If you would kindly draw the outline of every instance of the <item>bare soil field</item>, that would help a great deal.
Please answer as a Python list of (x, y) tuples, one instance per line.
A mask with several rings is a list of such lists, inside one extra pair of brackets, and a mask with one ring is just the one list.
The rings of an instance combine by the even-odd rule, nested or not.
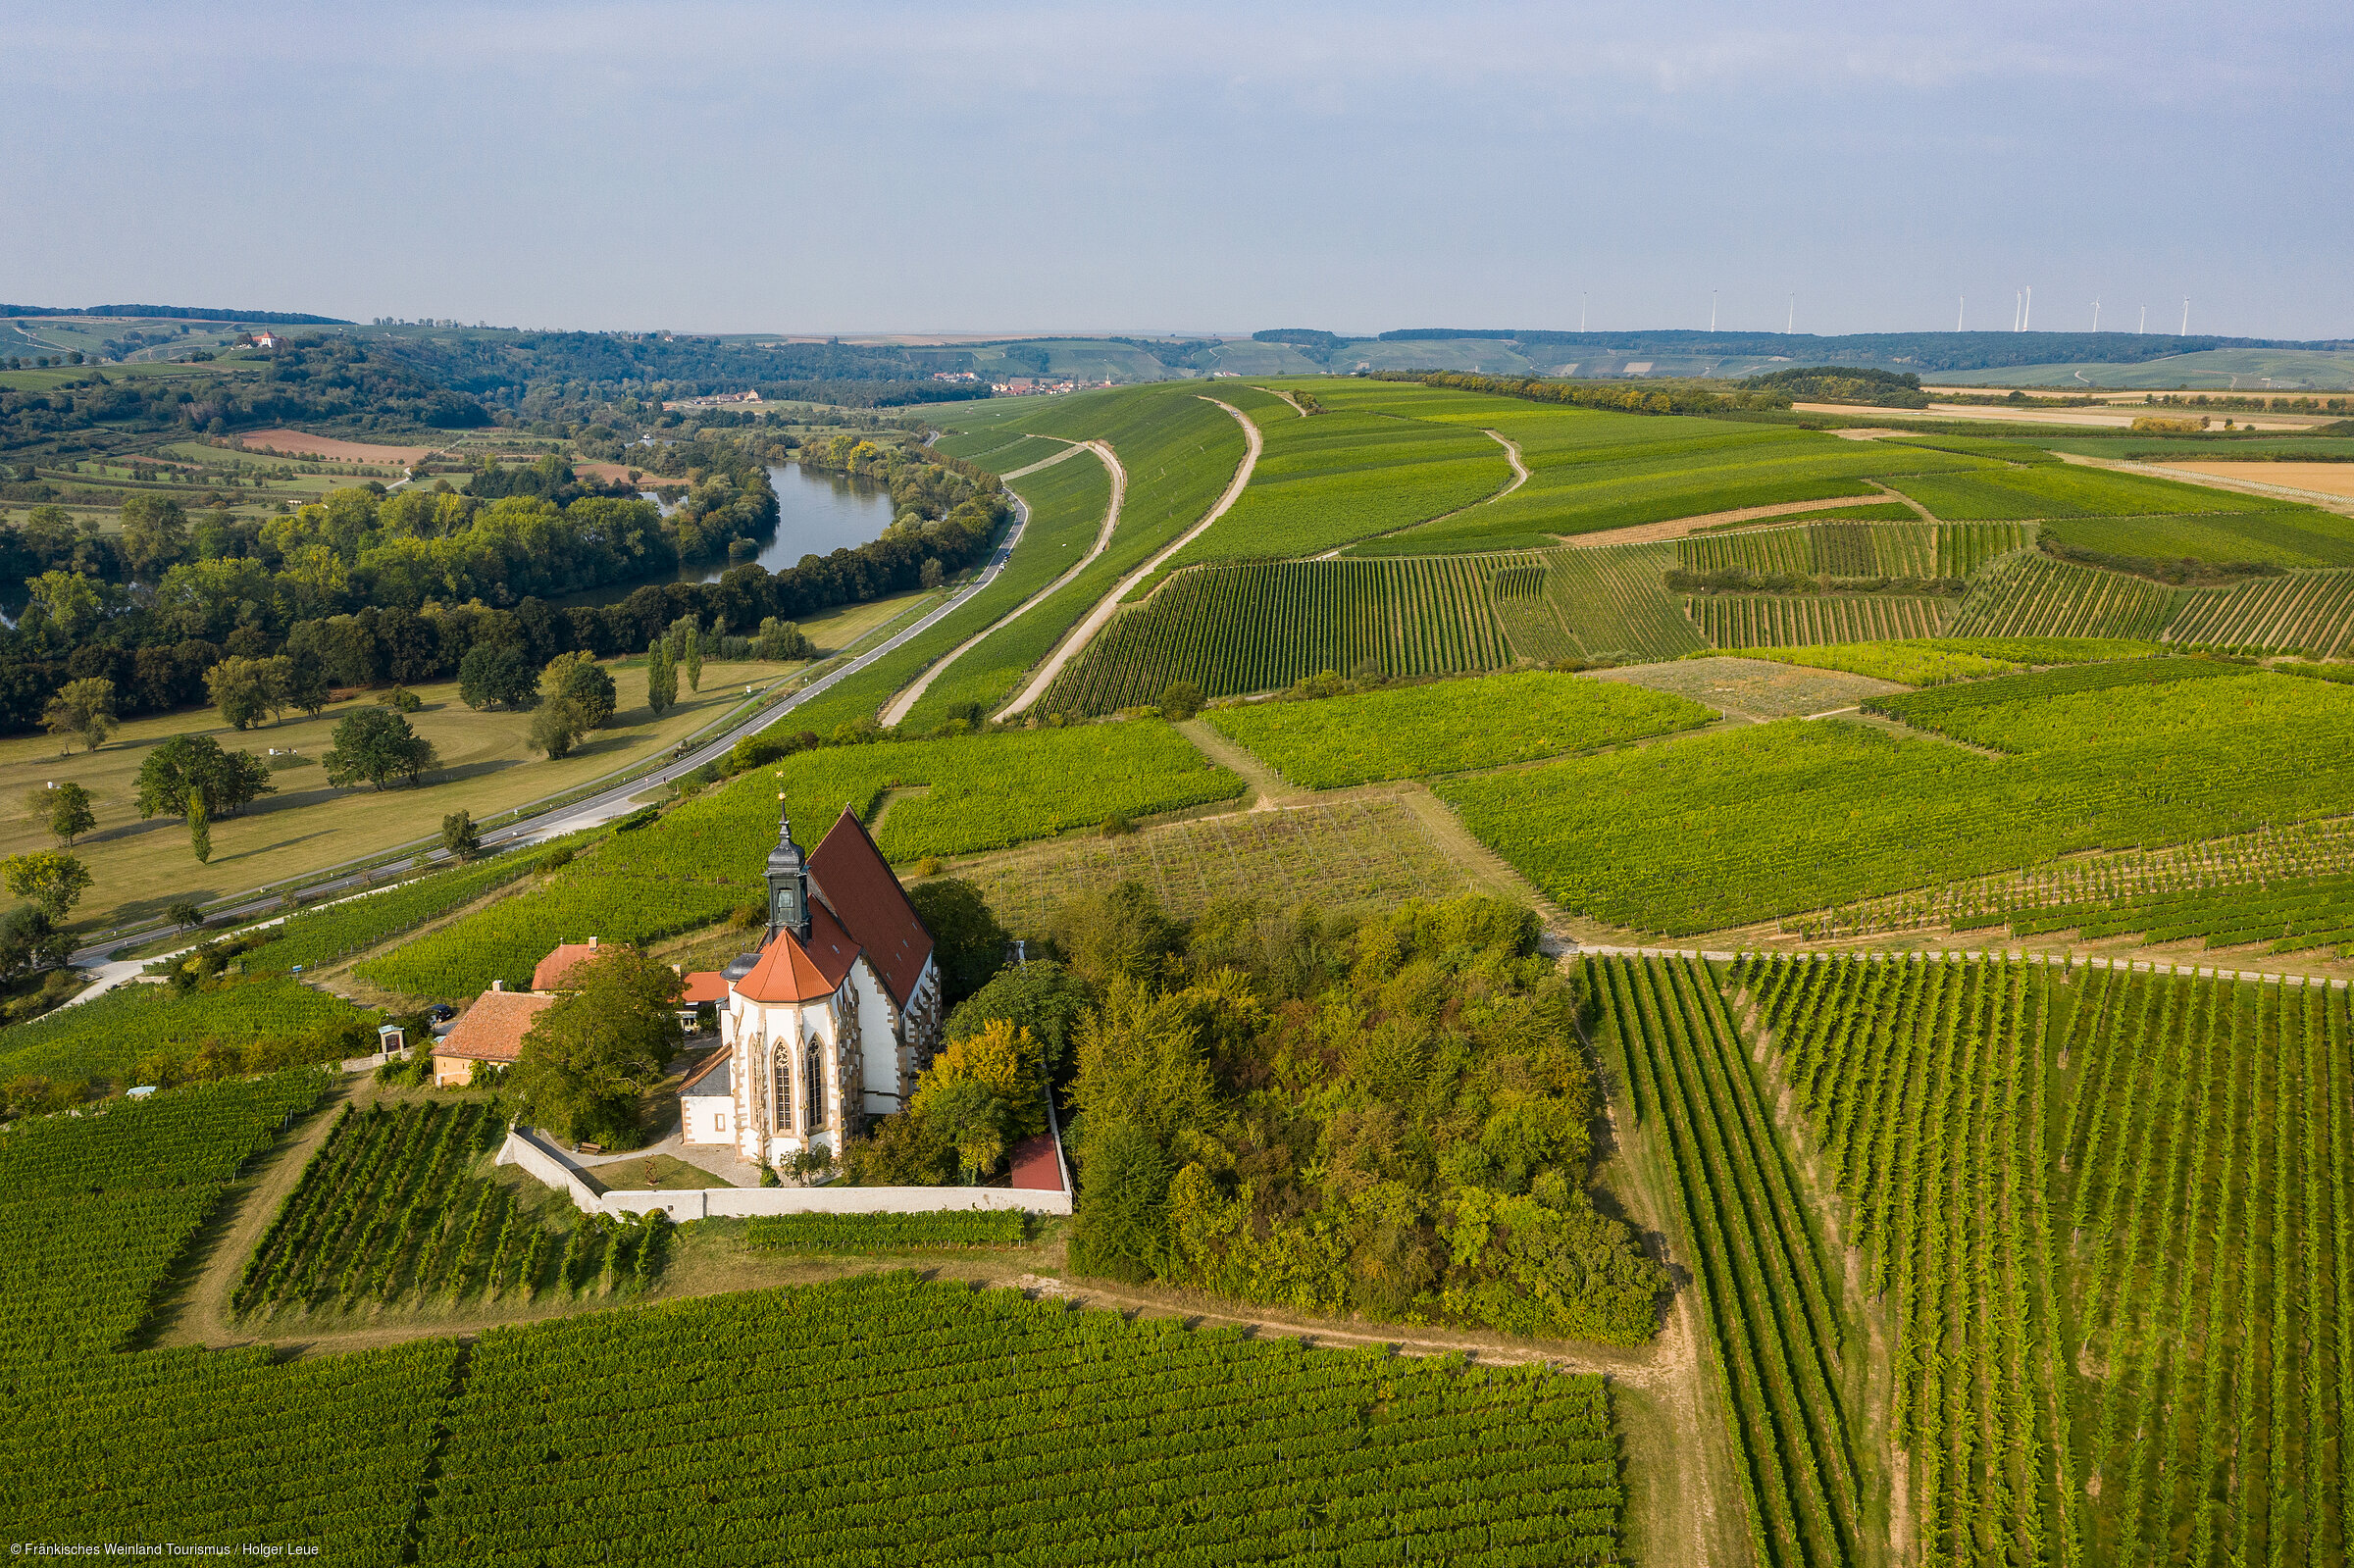
[[(2091, 408), (2059, 409), (1932, 403), (1925, 409), (1897, 412), (1837, 404), (1802, 402), (1792, 405), (1796, 411), (1848, 416), (1898, 419), (1971, 420), (2016, 424), (2046, 424), (2065, 427), (2129, 428), (2133, 419), (2145, 416), (2179, 417), (2186, 412), (2194, 416), (2200, 411), (2131, 404), (2111, 411)], [(2328, 416), (2277, 416), (2249, 417), (2231, 416), (2246, 429), (2297, 431), (2328, 422)]]
[(310, 457), (368, 463), (415, 463), (436, 448), (359, 443), (283, 429), (277, 429), (245, 433), (241, 444), (248, 450), (278, 455)]
[(2164, 464), (2165, 470), (2299, 489), (2354, 499), (2354, 463), (2303, 462), (2238, 462), (2226, 461), (2182, 461)]

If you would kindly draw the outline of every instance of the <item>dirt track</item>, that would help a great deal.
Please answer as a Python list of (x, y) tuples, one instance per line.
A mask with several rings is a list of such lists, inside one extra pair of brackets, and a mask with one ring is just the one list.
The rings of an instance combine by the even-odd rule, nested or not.
[(1563, 541), (1573, 547), (1590, 548), (1623, 544), (1657, 542), (1729, 524), (1905, 499), (1885, 492), (1876, 496), (1850, 496), (1814, 501), (1758, 506), (1569, 536)]

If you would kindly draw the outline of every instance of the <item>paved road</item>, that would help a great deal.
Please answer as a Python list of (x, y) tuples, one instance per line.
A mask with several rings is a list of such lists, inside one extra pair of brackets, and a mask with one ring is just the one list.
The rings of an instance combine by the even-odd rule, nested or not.
[[(1015, 520), (977, 577), (917, 622), (773, 706), (764, 707), (695, 749), (581, 801), (483, 834), (482, 842), (486, 850), (525, 845), (607, 822), (635, 810), (634, 797), (659, 787), (726, 755), (738, 740), (770, 727), (789, 713), (872, 666), (926, 631), (993, 582), (1004, 568), (1028, 522), (1027, 507), (1014, 496)], [(412, 869), (448, 858), (436, 848), (365, 874), (358, 872), (304, 889), (317, 897), (361, 890), (386, 872)], [(112, 950), (142, 937), (119, 936), (75, 952), (68, 961), (77, 968), (98, 967)], [(276, 895), (257, 895), (248, 901), (213, 915), (243, 917), (276, 907)], [(88, 997), (128, 977), (111, 973), (120, 968), (132, 975), (149, 960), (103, 966), (102, 985), (82, 993)]]

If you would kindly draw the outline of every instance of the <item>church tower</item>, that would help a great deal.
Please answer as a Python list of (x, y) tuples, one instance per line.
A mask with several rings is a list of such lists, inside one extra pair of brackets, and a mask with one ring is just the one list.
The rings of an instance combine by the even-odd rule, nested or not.
[(785, 796), (780, 792), (780, 840), (767, 859), (765, 875), (769, 892), (768, 941), (774, 941), (780, 933), (791, 932), (797, 941), (809, 941), (811, 926), (808, 868), (805, 854), (793, 838), (791, 825), (784, 807)]

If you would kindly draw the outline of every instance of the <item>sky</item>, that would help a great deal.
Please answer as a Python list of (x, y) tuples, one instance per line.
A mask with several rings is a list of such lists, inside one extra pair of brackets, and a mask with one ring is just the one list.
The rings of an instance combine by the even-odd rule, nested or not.
[(0, 181), (15, 219), (0, 228), (0, 299), (52, 306), (134, 302), (555, 328), (734, 331), (1202, 332), (1301, 326), (1354, 334), (1410, 328), (1708, 327), (1803, 331), (1941, 329), (2012, 327), (2026, 287), (2038, 329), (2118, 328), (2175, 330), (2187, 295), (2193, 331), (2299, 338), (2354, 335), (2354, 145), (2342, 134), (2354, 18), (2344, 0), (2225, 7), (2159, 0), (1940, 4), (842, 4), (62, 5), (0, 0)]

